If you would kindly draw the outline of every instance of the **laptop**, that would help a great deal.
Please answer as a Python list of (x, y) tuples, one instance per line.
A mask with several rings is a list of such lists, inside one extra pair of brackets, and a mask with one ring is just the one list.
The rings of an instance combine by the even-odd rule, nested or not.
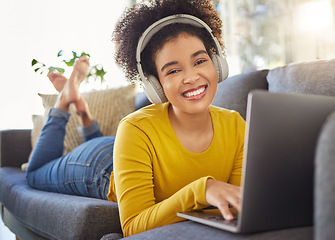
[(241, 184), (241, 211), (237, 213), (237, 220), (227, 221), (223, 219), (218, 209), (214, 209), (177, 213), (178, 216), (214, 227), (232, 232), (247, 233), (313, 225), (313, 193), (315, 148), (320, 131), (328, 115), (335, 110), (335, 97), (289, 93), (273, 93), (257, 89), (249, 94), (248, 99), (244, 159)]

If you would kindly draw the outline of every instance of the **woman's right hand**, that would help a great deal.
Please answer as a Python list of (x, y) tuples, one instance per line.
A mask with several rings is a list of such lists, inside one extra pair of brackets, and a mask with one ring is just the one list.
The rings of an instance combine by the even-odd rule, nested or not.
[(233, 206), (234, 207), (239, 211), (240, 211), (240, 187), (213, 179), (208, 179), (206, 185), (206, 199), (207, 203), (214, 206), (218, 208), (223, 216), (225, 220), (233, 220), (233, 215), (229, 209), (229, 205)]

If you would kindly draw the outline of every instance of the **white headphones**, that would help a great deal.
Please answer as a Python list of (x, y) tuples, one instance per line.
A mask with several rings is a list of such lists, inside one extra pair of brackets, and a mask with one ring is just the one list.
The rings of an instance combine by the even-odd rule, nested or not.
[(218, 82), (222, 81), (228, 77), (228, 65), (226, 60), (222, 52), (221, 47), (217, 39), (212, 33), (211, 29), (205, 22), (198, 18), (191, 15), (183, 14), (178, 14), (163, 18), (149, 26), (140, 38), (137, 47), (136, 56), (137, 64), (137, 68), (141, 79), (143, 84), (144, 91), (151, 102), (157, 104), (162, 103), (168, 101), (164, 93), (164, 91), (158, 79), (154, 75), (145, 76), (142, 69), (141, 60), (141, 54), (144, 49), (152, 37), (160, 30), (166, 26), (171, 24), (178, 23), (188, 24), (200, 28), (205, 28), (209, 33), (213, 40), (215, 44), (215, 53), (210, 56), (215, 67), (217, 72), (218, 78)]

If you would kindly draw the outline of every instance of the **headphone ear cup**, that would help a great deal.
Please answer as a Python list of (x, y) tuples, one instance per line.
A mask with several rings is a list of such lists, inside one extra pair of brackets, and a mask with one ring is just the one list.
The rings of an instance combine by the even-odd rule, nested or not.
[(215, 54), (211, 54), (211, 58), (214, 65), (216, 69), (218, 77), (218, 82), (221, 82), (227, 78), (229, 73), (229, 70), (227, 62), (225, 58), (219, 55)]
[(163, 103), (168, 101), (166, 97), (163, 89), (159, 81), (155, 76), (151, 75), (150, 75), (143, 79), (142, 80), (144, 91), (151, 102), (155, 104)]

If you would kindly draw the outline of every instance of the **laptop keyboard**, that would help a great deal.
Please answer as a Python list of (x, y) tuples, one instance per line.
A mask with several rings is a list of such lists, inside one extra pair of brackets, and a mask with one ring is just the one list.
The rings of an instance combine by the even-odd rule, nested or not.
[(239, 215), (232, 215), (234, 216), (233, 220), (229, 221), (224, 219), (223, 217), (219, 216), (209, 216), (207, 219), (212, 221), (226, 223), (226, 224), (228, 223), (235, 224), (233, 225), (237, 224), (237, 216)]

